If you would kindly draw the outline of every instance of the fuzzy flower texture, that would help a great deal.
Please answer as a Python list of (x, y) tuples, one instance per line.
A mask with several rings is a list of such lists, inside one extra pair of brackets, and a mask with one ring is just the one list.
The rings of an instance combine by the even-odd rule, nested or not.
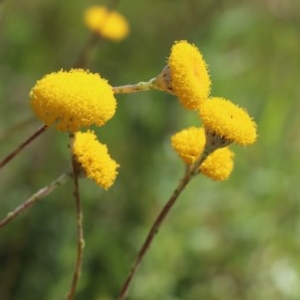
[(205, 151), (210, 153), (201, 165), (199, 171), (203, 174), (215, 180), (224, 180), (228, 178), (233, 168), (233, 153), (227, 146), (233, 143), (244, 146), (250, 145), (255, 142), (257, 137), (256, 124), (246, 111), (228, 100), (220, 97), (209, 97), (211, 83), (208, 72), (207, 66), (199, 50), (194, 45), (184, 41), (177, 41), (172, 47), (168, 61), (169, 75), (167, 72), (163, 73), (167, 80), (171, 82), (171, 89), (178, 98), (184, 107), (191, 110), (197, 110), (203, 126), (203, 128), (191, 127), (183, 130), (173, 135), (171, 141), (172, 146), (181, 158), (187, 165), (191, 165), (197, 161), (201, 154)]
[[(187, 165), (191, 165), (196, 162), (198, 158), (204, 150), (205, 144), (205, 135), (204, 128), (200, 127), (189, 127), (189, 128), (182, 130), (178, 132), (172, 136), (171, 141), (172, 146), (177, 153), (180, 157)], [(232, 171), (234, 163), (233, 162), (234, 153), (227, 147), (221, 148), (215, 151), (207, 157), (201, 165), (199, 171), (206, 176), (214, 180), (218, 180), (219, 181), (228, 179)]]
[(170, 70), (171, 81), (172, 89), (184, 107), (191, 110), (197, 110), (199, 107), (209, 96), (211, 83), (207, 66), (202, 55), (196, 46), (184, 40), (175, 43), (172, 47), (170, 55), (168, 59), (168, 66)]
[(99, 185), (106, 190), (111, 187), (115, 180), (117, 175), (117, 169), (119, 166), (110, 156), (106, 145), (102, 144), (98, 141), (96, 136), (94, 132), (90, 131), (86, 132), (77, 132), (75, 136), (72, 149), (75, 156), (78, 162), (84, 171), (87, 177), (95, 181)]
[(233, 142), (239, 145), (246, 146), (254, 143), (257, 137), (256, 128), (256, 124), (248, 114), (245, 110), (239, 107), (230, 101), (226, 99), (218, 97), (213, 98), (209, 99), (199, 108), (199, 115), (206, 129), (214, 133), (230, 142)]
[(129, 26), (127, 21), (122, 15), (115, 11), (109, 11), (106, 7), (102, 6), (91, 6), (85, 10), (84, 17), (84, 21), (86, 25), (91, 31), (95, 32), (100, 35), (100, 36), (109, 40), (116, 41), (120, 41), (127, 37), (129, 33)]
[(66, 131), (73, 132), (77, 131), (82, 127), (87, 127), (93, 125), (101, 126), (114, 116), (116, 108), (116, 100), (113, 93), (112, 88), (105, 79), (101, 78), (99, 74), (93, 74), (81, 69), (73, 69), (69, 71), (61, 71), (49, 74), (39, 80), (30, 92), (30, 104), (35, 114), (48, 126), (55, 124), (56, 128), (61, 131)]

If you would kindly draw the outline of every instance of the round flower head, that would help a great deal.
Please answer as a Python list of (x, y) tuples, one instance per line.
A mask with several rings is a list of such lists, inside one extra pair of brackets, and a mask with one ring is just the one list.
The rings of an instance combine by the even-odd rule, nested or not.
[(221, 148), (216, 150), (207, 157), (200, 167), (200, 172), (210, 178), (214, 180), (221, 181), (228, 179), (233, 169), (234, 163), (233, 161), (234, 153), (227, 147), (223, 148)]
[(34, 112), (45, 124), (49, 126), (55, 123), (58, 130), (74, 132), (83, 127), (94, 125), (101, 126), (111, 119), (115, 113), (116, 107), (116, 101), (113, 94), (112, 87), (108, 84), (106, 80), (101, 78), (98, 74), (93, 74), (80, 69), (74, 69), (68, 72), (66, 71), (61, 71), (47, 75), (37, 82), (30, 92), (31, 99), (30, 103)]
[(87, 177), (93, 180), (104, 189), (108, 189), (114, 182), (116, 178), (117, 174), (117, 169), (119, 166), (110, 156), (106, 145), (102, 144), (98, 141), (96, 136), (94, 132), (89, 131), (84, 133), (82, 132), (76, 132), (72, 148), (76, 159), (85, 172)]
[(189, 165), (193, 164), (204, 150), (205, 142), (205, 136), (203, 128), (195, 127), (189, 127), (178, 132), (171, 137), (171, 144), (174, 149), (185, 163)]
[(168, 60), (168, 65), (170, 69), (171, 76), (172, 88), (184, 107), (188, 109), (194, 110), (198, 109), (202, 102), (208, 98), (211, 84), (206, 64), (201, 54), (196, 46), (188, 43), (187, 41), (178, 41), (172, 46), (171, 53)]
[[(172, 136), (171, 141), (172, 146), (184, 162), (188, 165), (195, 163), (198, 158), (202, 153), (204, 149), (205, 145), (205, 133), (203, 128), (190, 127), (177, 133)], [(199, 169), (201, 173), (214, 180), (226, 180), (232, 172), (233, 168), (233, 159), (234, 153), (227, 147), (225, 148), (217, 149), (212, 153), (204, 160)]]
[(115, 41), (119, 41), (128, 36), (129, 30), (128, 22), (126, 20), (122, 15), (117, 12), (113, 11), (109, 11), (106, 7), (102, 6), (93, 6), (88, 8), (87, 8), (84, 14), (84, 21), (87, 27), (91, 30), (97, 33), (101, 36), (108, 39)]
[(237, 106), (230, 101), (222, 98), (215, 97), (210, 99), (201, 105), (199, 110), (199, 114), (207, 131), (214, 133), (226, 140), (237, 144), (246, 146), (251, 144), (255, 142), (257, 136), (256, 129), (256, 124), (248, 114), (245, 110)]

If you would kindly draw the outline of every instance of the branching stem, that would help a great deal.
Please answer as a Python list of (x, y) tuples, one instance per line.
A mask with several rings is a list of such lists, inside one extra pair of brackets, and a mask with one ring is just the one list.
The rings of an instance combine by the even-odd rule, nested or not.
[(202, 154), (197, 160), (191, 167), (187, 169), (183, 177), (167, 202), (158, 215), (149, 231), (147, 236), (142, 246), (139, 251), (135, 261), (122, 287), (121, 291), (119, 295), (118, 300), (125, 300), (127, 295), (130, 284), (140, 265), (142, 260), (149, 249), (151, 244), (159, 229), (162, 223), (165, 219), (171, 209), (180, 195), (191, 180), (198, 172), (201, 164), (211, 152), (205, 150)]

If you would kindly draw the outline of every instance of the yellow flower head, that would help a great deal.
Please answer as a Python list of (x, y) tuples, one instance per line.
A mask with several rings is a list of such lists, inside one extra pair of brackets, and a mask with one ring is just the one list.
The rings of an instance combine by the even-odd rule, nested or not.
[(208, 72), (207, 66), (201, 54), (196, 46), (188, 43), (187, 41), (178, 41), (172, 46), (171, 53), (168, 60), (168, 65), (170, 69), (171, 76), (172, 88), (184, 107), (193, 110), (198, 109), (201, 104), (208, 98), (210, 90), (211, 83)]
[[(191, 127), (180, 131), (172, 136), (171, 141), (172, 146), (185, 163), (188, 165), (195, 163), (198, 158), (202, 153), (204, 149), (205, 143), (205, 133), (203, 128)], [(201, 173), (214, 180), (227, 180), (232, 171), (234, 163), (233, 162), (233, 158), (234, 154), (228, 147), (224, 147), (215, 151), (207, 157), (201, 165), (199, 169)]]
[(255, 142), (257, 136), (256, 129), (256, 124), (248, 114), (245, 110), (237, 106), (230, 101), (222, 98), (215, 97), (210, 99), (201, 105), (199, 112), (200, 118), (201, 118), (206, 129), (210, 131), (215, 133), (221, 137), (229, 141), (234, 142), (237, 144), (246, 146), (251, 144)]
[(205, 142), (205, 136), (203, 128), (195, 127), (190, 127), (185, 129), (178, 132), (171, 137), (171, 144), (174, 149), (185, 163), (189, 165), (193, 164), (204, 150)]
[(233, 169), (234, 163), (233, 161), (234, 153), (227, 147), (223, 148), (221, 148), (216, 150), (211, 154), (205, 160), (200, 167), (200, 169), (201, 173), (214, 180), (221, 181), (228, 179)]
[(119, 166), (110, 156), (106, 145), (102, 144), (98, 141), (96, 136), (94, 132), (90, 131), (84, 133), (82, 132), (76, 132), (73, 144), (73, 152), (78, 162), (85, 172), (87, 177), (95, 181), (99, 185), (106, 190), (111, 187), (115, 180), (118, 173), (117, 169)]
[(117, 12), (113, 11), (109, 11), (106, 7), (102, 6), (94, 6), (87, 8), (84, 14), (84, 21), (87, 27), (91, 30), (97, 33), (101, 36), (107, 39), (115, 41), (120, 41), (125, 38), (126, 38), (129, 33), (129, 26), (127, 21), (122, 15)]
[(97, 74), (93, 74), (80, 69), (74, 69), (68, 72), (66, 71), (60, 71), (56, 73), (52, 73), (47, 75), (37, 82), (30, 92), (31, 99), (30, 103), (34, 112), (45, 124), (49, 126), (56, 122), (56, 128), (61, 131), (68, 131), (73, 132), (77, 131), (82, 127), (94, 125), (101, 126), (114, 116), (116, 108), (116, 101), (111, 87), (106, 80), (102, 78)]

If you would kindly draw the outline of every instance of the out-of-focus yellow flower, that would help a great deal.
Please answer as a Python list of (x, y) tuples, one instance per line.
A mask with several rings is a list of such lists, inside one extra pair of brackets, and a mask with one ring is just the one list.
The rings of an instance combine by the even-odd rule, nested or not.
[(210, 99), (201, 105), (199, 112), (200, 117), (202, 120), (205, 128), (210, 131), (215, 133), (224, 139), (233, 142), (237, 144), (246, 146), (251, 144), (255, 142), (257, 136), (256, 129), (256, 124), (248, 114), (245, 110), (237, 106), (230, 101), (223, 98), (214, 97)]
[(114, 116), (116, 108), (116, 100), (113, 93), (112, 88), (105, 79), (101, 78), (98, 74), (93, 74), (81, 69), (73, 69), (70, 71), (61, 71), (47, 75), (37, 82), (30, 92), (31, 101), (30, 102), (32, 108), (35, 113), (45, 124), (49, 126), (55, 123), (58, 130), (74, 132), (83, 127), (94, 125), (101, 126)]
[[(196, 162), (196, 161), (202, 153), (204, 149), (205, 145), (205, 133), (203, 128), (193, 127), (188, 128), (178, 132), (172, 136), (171, 141), (172, 146), (177, 153), (181, 158), (187, 165), (191, 165)], [(228, 179), (233, 169), (234, 164), (233, 161), (234, 154), (228, 147), (224, 147), (226, 148), (217, 149), (204, 160), (199, 169), (201, 173), (214, 180), (219, 180), (219, 181)]]
[(129, 33), (129, 26), (127, 21), (122, 15), (115, 11), (109, 11), (106, 7), (102, 6), (91, 6), (85, 10), (84, 15), (84, 21), (87, 27), (91, 30), (97, 33), (101, 36), (107, 39), (115, 41), (120, 41), (127, 37)]
[(184, 107), (188, 109), (195, 110), (199, 108), (199, 106), (209, 97), (211, 83), (207, 67), (202, 55), (196, 46), (183, 40), (177, 42), (172, 46), (171, 53), (168, 60), (168, 65), (170, 69), (171, 81), (172, 88)]
[(98, 141), (96, 136), (94, 132), (89, 131), (84, 133), (82, 132), (77, 132), (76, 131), (72, 148), (76, 159), (85, 172), (87, 177), (95, 181), (99, 185), (106, 190), (111, 187), (115, 180), (118, 173), (117, 169), (119, 166), (110, 156), (106, 145), (102, 144)]

